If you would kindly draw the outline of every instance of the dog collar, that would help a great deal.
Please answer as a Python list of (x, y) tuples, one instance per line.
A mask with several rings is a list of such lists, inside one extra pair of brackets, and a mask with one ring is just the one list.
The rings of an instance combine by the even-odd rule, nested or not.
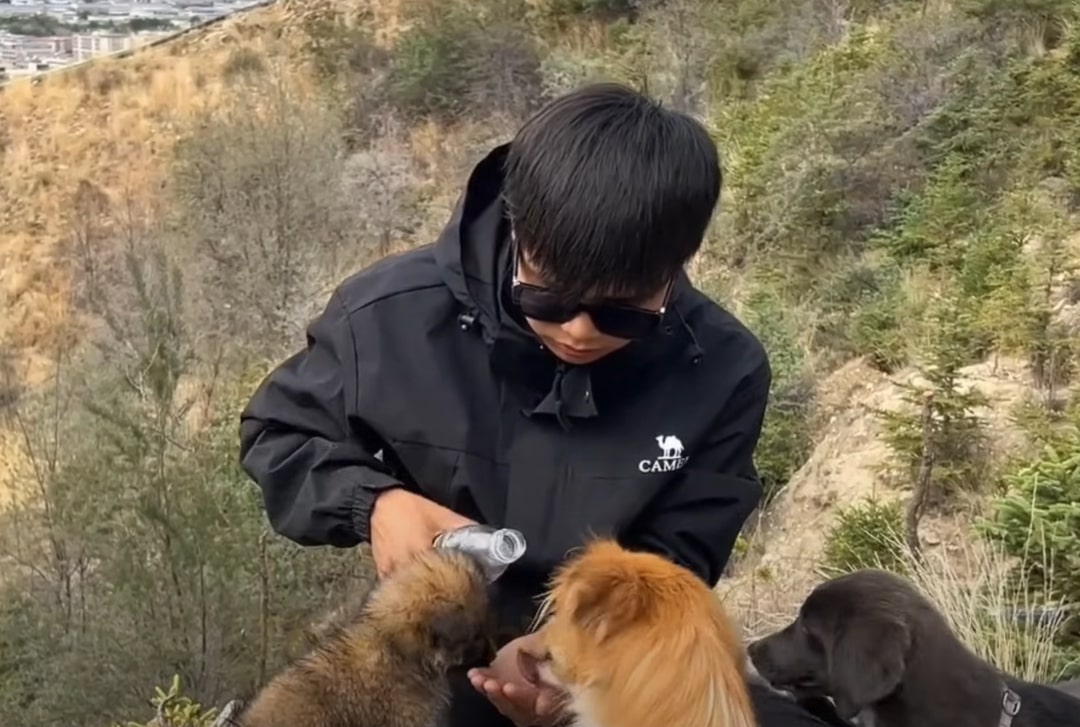
[(999, 721), (999, 727), (1011, 727), (1014, 717), (1019, 713), (1021, 706), (1021, 698), (1017, 693), (1005, 686), (1004, 685), (1001, 708), (1001, 713)]

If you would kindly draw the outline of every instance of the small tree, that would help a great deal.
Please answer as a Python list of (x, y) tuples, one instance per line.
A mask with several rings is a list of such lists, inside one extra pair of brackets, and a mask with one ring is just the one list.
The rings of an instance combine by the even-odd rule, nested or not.
[(976, 407), (986, 404), (986, 398), (974, 388), (965, 388), (961, 381), (961, 368), (970, 358), (971, 315), (954, 299), (945, 299), (931, 312), (930, 329), (933, 333), (928, 343), (923, 363), (919, 370), (926, 383), (904, 384), (904, 400), (909, 406), (908, 410), (898, 412), (878, 411), (884, 422), (886, 439), (898, 457), (916, 491), (912, 501), (914, 522), (909, 523), (909, 540), (916, 544), (918, 520), (929, 506), (941, 503), (957, 490), (972, 490), (981, 484), (986, 464), (985, 435), (982, 422), (975, 412)]

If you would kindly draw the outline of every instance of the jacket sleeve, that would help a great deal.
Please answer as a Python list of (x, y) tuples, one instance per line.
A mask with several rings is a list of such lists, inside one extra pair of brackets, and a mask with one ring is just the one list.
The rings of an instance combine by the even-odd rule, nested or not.
[(711, 586), (719, 581), (743, 525), (761, 500), (763, 489), (753, 461), (754, 451), (761, 433), (771, 380), (771, 370), (765, 352), (761, 352), (718, 418), (717, 425), (708, 440), (692, 454), (683, 474), (650, 505), (627, 541), (628, 545), (664, 555), (694, 572)]
[(349, 547), (370, 540), (369, 517), (377, 492), (400, 484), (391, 471), (375, 454), (381, 446), (354, 413), (357, 396), (356, 349), (348, 314), (336, 292), (321, 315), (308, 326), (306, 347), (282, 363), (264, 379), (241, 414), (240, 457), (242, 467), (260, 488), (269, 521), (276, 532), (302, 545), (327, 545)]

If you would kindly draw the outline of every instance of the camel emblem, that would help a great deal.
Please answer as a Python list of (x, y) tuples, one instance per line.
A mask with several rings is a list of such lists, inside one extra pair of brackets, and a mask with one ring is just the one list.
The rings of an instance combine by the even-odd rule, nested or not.
[(684, 446), (681, 440), (676, 435), (656, 435), (655, 440), (661, 451), (660, 456), (654, 459), (643, 459), (638, 464), (638, 470), (642, 473), (650, 473), (671, 472), (684, 468), (689, 458), (683, 455)]
[(673, 435), (658, 435), (656, 439), (658, 446), (662, 449), (661, 459), (675, 459), (681, 457), (683, 450), (683, 444), (679, 438)]

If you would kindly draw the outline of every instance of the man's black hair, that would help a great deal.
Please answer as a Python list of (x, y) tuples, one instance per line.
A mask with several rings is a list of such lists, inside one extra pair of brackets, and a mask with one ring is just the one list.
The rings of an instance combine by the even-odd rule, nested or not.
[(661, 289), (698, 250), (720, 195), (722, 177), (717, 148), (701, 123), (616, 83), (588, 85), (553, 100), (525, 123), (511, 143), (506, 164), (504, 195), (518, 242), (547, 283), (568, 298), (578, 299), (594, 291), (621, 296), (649, 295)]

